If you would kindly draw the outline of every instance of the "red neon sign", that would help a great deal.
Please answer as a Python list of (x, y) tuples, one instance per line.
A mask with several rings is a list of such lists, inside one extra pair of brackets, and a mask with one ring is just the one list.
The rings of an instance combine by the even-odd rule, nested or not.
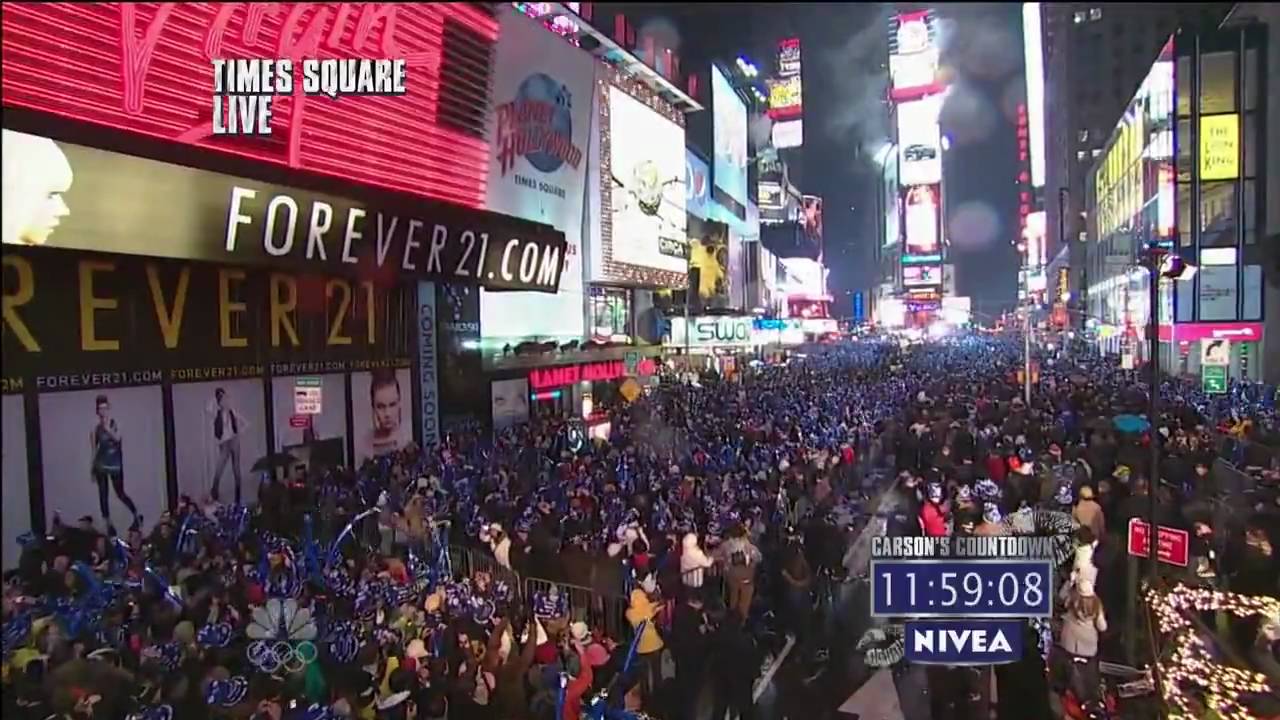
[[(161, 139), (199, 146), (287, 167), (393, 189), (478, 208), (484, 205), (488, 161), (483, 122), (488, 84), (491, 68), (470, 58), (485, 57), (499, 34), (497, 19), (465, 3), (30, 3), (3, 3), (4, 43), (3, 105), (37, 110)], [(213, 58), (405, 58), (408, 94), (396, 97), (307, 98), (297, 82), (294, 96), (275, 99), (271, 136), (266, 138), (211, 137)]]
[[(625, 363), (621, 361), (604, 361), (598, 362), (540, 369), (535, 369), (529, 376), (530, 387), (535, 390), (565, 386), (584, 381), (605, 381), (618, 379), (627, 375)], [(652, 375), (656, 369), (654, 361), (650, 358), (644, 358), (638, 364), (636, 374), (642, 376)]]

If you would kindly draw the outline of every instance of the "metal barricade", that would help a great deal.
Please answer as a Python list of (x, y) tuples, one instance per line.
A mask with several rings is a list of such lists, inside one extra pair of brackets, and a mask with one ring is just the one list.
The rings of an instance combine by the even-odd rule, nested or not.
[(495, 582), (503, 580), (517, 597), (523, 599), (529, 596), (524, 595), (524, 584), (518, 574), (500, 564), (489, 550), (475, 547), (452, 544), (448, 548), (449, 563), (454, 578), (473, 577), (475, 572), (480, 571), (486, 572)]
[(541, 593), (547, 593), (553, 585), (557, 587), (561, 595), (566, 598), (571, 622), (582, 621), (592, 628), (603, 630), (606, 635), (620, 642), (630, 637), (631, 629), (625, 615), (629, 600), (620, 596), (601, 594), (589, 588), (537, 578), (525, 578), (524, 583), (524, 597), (530, 602)]

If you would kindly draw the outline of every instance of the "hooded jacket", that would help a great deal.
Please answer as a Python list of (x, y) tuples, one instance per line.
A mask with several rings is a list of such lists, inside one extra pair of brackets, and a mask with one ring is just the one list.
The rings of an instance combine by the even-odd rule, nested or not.
[(680, 568), (683, 585), (692, 588), (701, 588), (704, 581), (704, 570), (713, 566), (713, 562), (699, 546), (697, 536), (693, 533), (688, 533), (683, 538), (680, 559)]
[(630, 604), (625, 614), (626, 618), (633, 628), (638, 627), (641, 622), (647, 622), (637, 647), (637, 654), (646, 655), (661, 651), (664, 647), (664, 643), (656, 628), (654, 620), (659, 611), (660, 607), (652, 602), (644, 590), (637, 588), (631, 591)]

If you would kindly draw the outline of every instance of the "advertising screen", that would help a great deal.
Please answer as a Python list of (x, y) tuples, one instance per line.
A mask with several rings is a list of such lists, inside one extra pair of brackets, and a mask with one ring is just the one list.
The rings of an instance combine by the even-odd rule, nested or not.
[(691, 151), (686, 150), (686, 174), (685, 178), (686, 196), (686, 209), (689, 214), (699, 218), (706, 219), (710, 210), (710, 172), (707, 162)]
[[(748, 139), (747, 130), (747, 112), (745, 104), (722, 71), (714, 65), (711, 70), (712, 84), (714, 145), (715, 149), (713, 167), (714, 186), (736, 202), (745, 206), (748, 199), (747, 184)], [(649, 141), (649, 136), (640, 135), (633, 138)]]
[(729, 257), (729, 226), (723, 223), (697, 220), (689, 226), (690, 249), (689, 264), (691, 284), (696, 269), (698, 278), (696, 289), (699, 300), (704, 306), (717, 307), (727, 302), (729, 297), (730, 276)]
[(904, 208), (905, 242), (905, 256), (925, 256), (936, 255), (941, 252), (938, 234), (939, 214), (939, 195), (937, 186), (918, 186), (909, 188), (905, 191)]
[(915, 287), (940, 286), (943, 281), (943, 271), (941, 265), (914, 265), (903, 267), (903, 287)]
[(941, 95), (935, 95), (919, 100), (901, 103), (897, 108), (899, 160), (899, 181), (901, 185), (907, 186), (939, 184), (942, 179), (942, 152), (938, 119), (941, 103)]
[(779, 76), (786, 77), (801, 74), (801, 50), (799, 38), (788, 38), (780, 41), (777, 60)]
[(767, 81), (769, 92), (769, 116), (775, 119), (791, 118), (800, 115), (802, 111), (802, 84), (800, 75), (794, 75), (790, 77), (771, 79)]
[(939, 51), (933, 41), (929, 15), (925, 12), (898, 15), (894, 22), (895, 29), (891, 39), (890, 54), (891, 96), (895, 101), (903, 101), (937, 92), (942, 87), (937, 78)]
[(803, 144), (803, 120), (798, 118), (773, 123), (771, 134), (772, 142), (776, 149), (785, 149), (799, 147)]
[(823, 201), (820, 196), (804, 195), (802, 201), (801, 225), (806, 242), (821, 249), (823, 242)]
[(495, 340), (497, 345), (532, 337), (566, 340), (582, 338), (584, 320), (582, 226), (587, 168), (586, 152), (591, 126), (594, 60), (532, 20), (509, 9), (500, 14), (502, 31), (496, 54), (493, 102), (488, 127), (491, 146), (487, 194), (489, 209), (524, 219), (546, 223), (565, 233), (567, 244), (557, 293), (482, 293), (480, 299), (482, 338)]
[(684, 274), (687, 268), (686, 213), (686, 191), (683, 185), (686, 168), (684, 129), (617, 87), (609, 86), (610, 111), (612, 192), (612, 261)]

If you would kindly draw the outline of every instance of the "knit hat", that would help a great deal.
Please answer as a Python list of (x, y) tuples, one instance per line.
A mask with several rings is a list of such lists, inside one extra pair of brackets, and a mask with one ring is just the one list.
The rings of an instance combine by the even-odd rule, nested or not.
[(578, 621), (570, 624), (570, 634), (573, 639), (579, 642), (586, 642), (590, 636), (590, 630), (586, 623)]

